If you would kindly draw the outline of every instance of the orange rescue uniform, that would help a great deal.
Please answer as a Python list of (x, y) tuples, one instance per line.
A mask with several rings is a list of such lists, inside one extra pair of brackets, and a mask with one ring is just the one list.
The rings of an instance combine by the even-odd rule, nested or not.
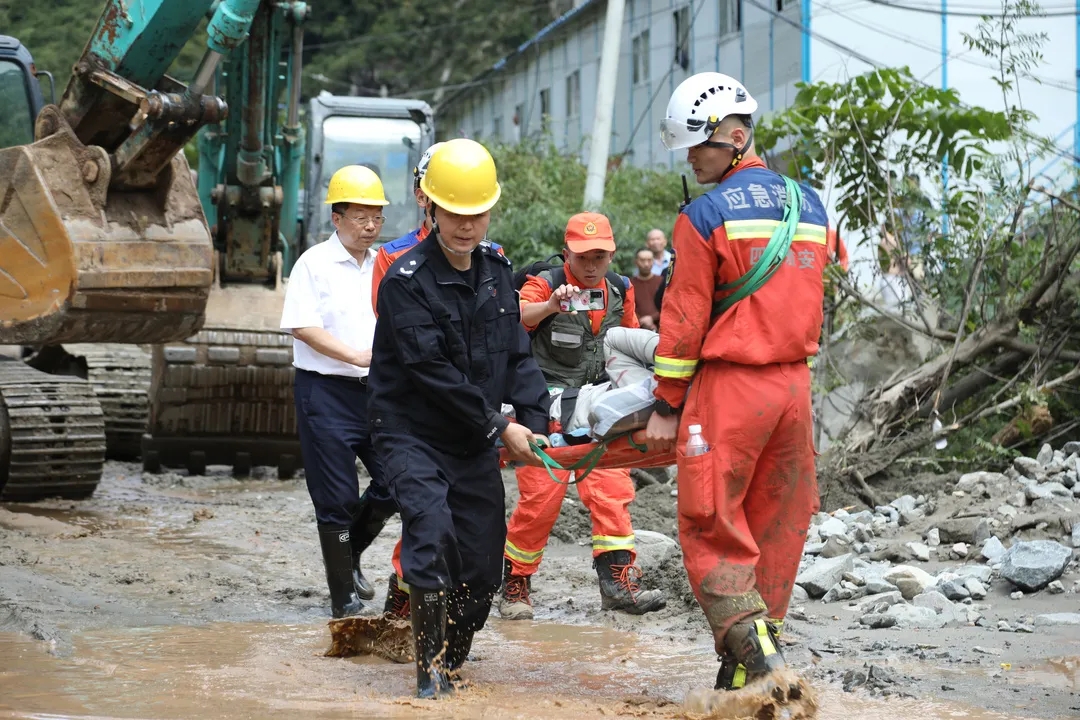
[[(843, 247), (831, 239), (825, 210), (815, 191), (804, 185), (800, 220), (787, 258), (764, 286), (716, 318), (713, 304), (731, 292), (717, 289), (745, 275), (760, 257), (781, 220), (787, 192), (782, 178), (756, 157), (746, 159), (715, 188), (688, 205), (678, 217), (673, 232), (675, 262), (662, 307), (660, 338), (655, 360), (657, 397), (682, 410), (677, 443), (679, 533), (690, 583), (713, 631), (717, 653), (725, 653), (724, 636), (735, 623), (754, 617), (785, 617), (811, 519), (819, 507), (812, 428), (809, 358), (817, 353), (823, 318), (823, 272), (831, 250)], [(684, 455), (689, 425), (700, 424), (711, 451), (694, 457)]]
[[(561, 483), (554, 483), (544, 468), (525, 466), (516, 470), (520, 496), (509, 522), (504, 556), (510, 561), (513, 575), (530, 576), (537, 571), (552, 529), (557, 519), (567, 490), (570, 472), (554, 471)], [(635, 560), (633, 528), (628, 508), (635, 496), (633, 482), (627, 469), (594, 469), (585, 480), (576, 484), (581, 503), (589, 510), (592, 523), (593, 556), (615, 550), (629, 550), (632, 564)], [(554, 290), (542, 279), (530, 276), (520, 292), (520, 304), (547, 302)], [(639, 328), (639, 323), (635, 311), (635, 296), (631, 284), (624, 293), (622, 327)], [(593, 310), (589, 314), (594, 337), (600, 330), (606, 310)], [(568, 262), (564, 267), (567, 284), (584, 287), (572, 274)], [(607, 282), (602, 282), (607, 307)], [(530, 331), (536, 327), (525, 326)]]

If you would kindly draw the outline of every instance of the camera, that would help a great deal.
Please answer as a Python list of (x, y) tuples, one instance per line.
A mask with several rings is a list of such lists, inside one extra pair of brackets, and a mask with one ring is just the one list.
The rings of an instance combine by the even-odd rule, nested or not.
[(572, 295), (566, 300), (561, 301), (560, 307), (563, 312), (600, 310), (605, 309), (605, 299), (603, 289), (586, 289)]

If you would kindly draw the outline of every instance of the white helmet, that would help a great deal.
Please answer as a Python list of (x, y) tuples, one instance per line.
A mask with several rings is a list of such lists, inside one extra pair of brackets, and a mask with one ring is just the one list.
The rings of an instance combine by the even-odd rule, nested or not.
[(415, 180), (414, 185), (417, 189), (420, 185), (420, 181), (423, 179), (431, 159), (435, 152), (445, 144), (443, 141), (432, 145), (427, 148), (422, 155), (417, 165), (413, 170)]
[(686, 79), (676, 88), (669, 101), (665, 118), (660, 122), (661, 140), (664, 146), (670, 150), (677, 150), (691, 147), (707, 141), (723, 119), (730, 115), (750, 115), (757, 110), (757, 104), (741, 83), (730, 76), (714, 72), (703, 72)]

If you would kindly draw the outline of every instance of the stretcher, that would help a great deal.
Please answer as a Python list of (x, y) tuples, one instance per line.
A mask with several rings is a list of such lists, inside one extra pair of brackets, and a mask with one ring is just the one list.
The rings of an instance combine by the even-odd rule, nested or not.
[[(676, 464), (675, 449), (666, 452), (648, 451), (645, 442), (645, 429), (639, 429), (615, 435), (602, 441), (561, 447), (542, 447), (534, 442), (529, 444), (555, 482), (573, 484), (583, 481), (595, 468), (660, 468)], [(569, 482), (561, 480), (553, 473), (557, 470), (573, 472)], [(500, 467), (509, 465), (506, 448), (500, 448)]]

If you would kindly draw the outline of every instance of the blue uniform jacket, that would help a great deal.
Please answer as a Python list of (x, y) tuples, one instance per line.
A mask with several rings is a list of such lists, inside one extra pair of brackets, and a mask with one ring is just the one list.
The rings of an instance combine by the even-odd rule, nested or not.
[(538, 433), (547, 433), (550, 400), (545, 379), (531, 354), (528, 336), (522, 325), (509, 261), (488, 245), (480, 245), (471, 256), (479, 281), (475, 291), (449, 263), (433, 234), (389, 267), (378, 294), (378, 314), (369, 379), (369, 418), (373, 430), (407, 431), (447, 454), (465, 456), (491, 449), (509, 422), (500, 412), (503, 402), (514, 406), (518, 422)]

